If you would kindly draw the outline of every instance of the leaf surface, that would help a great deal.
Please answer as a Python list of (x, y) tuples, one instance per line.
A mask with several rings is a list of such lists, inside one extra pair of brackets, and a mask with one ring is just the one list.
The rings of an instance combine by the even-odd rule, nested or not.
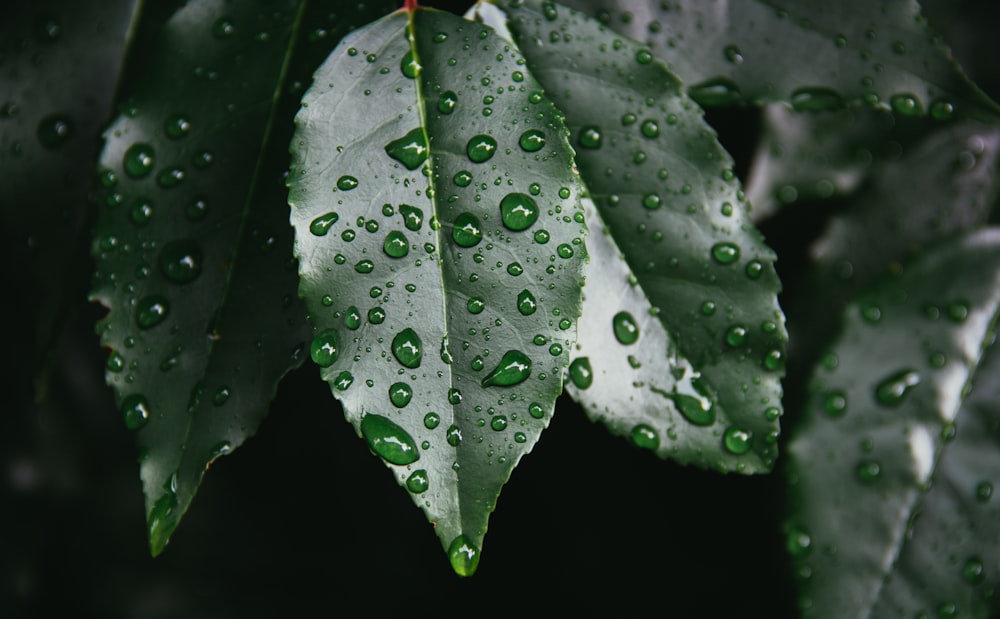
[(513, 49), (488, 28), (446, 13), (423, 9), (392, 14), (344, 40), (318, 72), (297, 119), (290, 197), (303, 296), (313, 325), (312, 355), (355, 428), (432, 522), (457, 574), (470, 575), (476, 568), (488, 519), (499, 493), (520, 458), (530, 450), (550, 421), (577, 328), (587, 232), (579, 202), (580, 190), (564, 125)]
[(958, 114), (995, 121), (1000, 108), (966, 78), (940, 40), (929, 28), (915, 0), (894, 1), (750, 0), (731, 2), (724, 0), (566, 0), (565, 4), (591, 13), (620, 33), (650, 45), (688, 87), (691, 95), (703, 105), (759, 104), (765, 102), (786, 102), (802, 110), (834, 109), (858, 100), (913, 116), (928, 113), (940, 118)]
[(76, 0), (6, 1), (0, 33), (0, 167), (5, 175), (0, 186), (0, 242), (4, 248), (4, 288), (19, 291), (19, 322), (27, 326), (15, 337), (15, 347), (33, 351), (15, 365), (28, 369), (22, 379), (32, 380), (44, 364), (43, 358), (58, 336), (77, 294), (84, 297), (89, 265), (78, 257), (87, 255), (88, 193), (92, 179), (92, 166), (100, 148), (100, 131), (109, 118), (129, 31), (135, 14), (135, 0), (110, 0), (89, 6)]
[(103, 193), (93, 250), (97, 265), (91, 297), (110, 309), (99, 327), (102, 344), (111, 349), (106, 378), (114, 390), (126, 425), (136, 431), (152, 555), (160, 553), (191, 502), (205, 471), (215, 459), (234, 450), (255, 432), (266, 413), (280, 377), (303, 361), (309, 334), (303, 306), (296, 298), (297, 280), (283, 178), (289, 159), (285, 150), (300, 89), (340, 36), (361, 20), (385, 13), (386, 3), (369, 3), (341, 18), (335, 5), (287, 0), (270, 4), (209, 0), (188, 4), (169, 19), (120, 116), (109, 128), (100, 162)]
[(785, 345), (784, 319), (776, 298), (781, 286), (773, 267), (775, 255), (747, 218), (745, 201), (731, 162), (696, 104), (682, 92), (678, 80), (643, 47), (617, 36), (595, 21), (565, 7), (532, 0), (497, 4), (507, 11), (509, 29), (528, 60), (528, 67), (565, 115), (581, 176), (597, 208), (591, 222), (603, 221), (603, 234), (593, 234), (580, 338), (570, 370), (569, 392), (584, 405), (590, 416), (605, 423), (614, 432), (665, 457), (723, 471), (757, 472), (770, 470), (776, 456)]
[[(984, 348), (989, 345), (1000, 302), (1000, 229), (988, 228), (932, 249), (905, 266), (901, 274), (875, 287), (844, 313), (842, 334), (832, 352), (812, 375), (809, 403), (793, 429), (788, 451), (790, 510), (788, 545), (802, 589), (800, 603), (807, 616), (865, 617), (886, 615), (874, 610), (914, 605), (935, 608), (944, 603), (982, 603), (981, 591), (972, 591), (951, 574), (937, 582), (931, 574), (961, 569), (968, 556), (952, 555), (952, 544), (962, 544), (965, 553), (971, 540), (966, 520), (989, 524), (974, 535), (988, 541), (997, 537), (996, 521), (984, 521), (971, 496), (979, 482), (997, 476), (995, 456), (975, 461), (996, 437), (976, 434), (975, 427), (995, 428), (995, 414), (982, 410), (996, 376), (980, 367)], [(961, 408), (968, 385), (978, 370), (986, 391)], [(943, 547), (934, 545), (949, 530), (958, 534)], [(870, 307), (878, 307), (880, 320), (871, 322)], [(996, 554), (982, 554), (982, 558), (996, 563)], [(994, 553), (991, 541), (980, 552)], [(961, 440), (944, 441), (957, 432)]]

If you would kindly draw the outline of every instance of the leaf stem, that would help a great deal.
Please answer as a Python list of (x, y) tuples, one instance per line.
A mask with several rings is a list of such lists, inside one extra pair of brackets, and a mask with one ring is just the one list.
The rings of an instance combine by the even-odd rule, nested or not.
[(418, 0), (405, 0), (404, 5), (404, 10), (412, 12), (419, 6)]

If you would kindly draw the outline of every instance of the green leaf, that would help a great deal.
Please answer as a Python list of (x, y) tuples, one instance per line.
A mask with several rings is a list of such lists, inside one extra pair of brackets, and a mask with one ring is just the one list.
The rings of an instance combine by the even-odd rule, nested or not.
[(513, 48), (488, 28), (446, 13), (420, 10), (395, 13), (345, 39), (321, 68), (297, 118), (290, 198), (303, 295), (315, 330), (311, 354), (352, 423), (433, 524), (459, 575), (474, 572), (489, 518), (503, 483), (549, 422), (577, 331), (587, 230), (579, 203), (580, 189), (563, 123)]
[(280, 377), (303, 361), (309, 334), (303, 306), (296, 298), (297, 280), (283, 179), (289, 158), (283, 146), (290, 139), (299, 90), (339, 37), (360, 20), (384, 13), (385, 4), (372, 3), (346, 17), (338, 17), (332, 6), (288, 0), (278, 3), (241, 2), (235, 5), (213, 0), (188, 4), (168, 21), (120, 116), (110, 127), (100, 162), (104, 194), (95, 233), (94, 254), (97, 264), (92, 296), (111, 310), (99, 326), (102, 345), (111, 348), (107, 374), (127, 426), (137, 431), (152, 555), (160, 553), (191, 502), (205, 471), (216, 458), (232, 451), (254, 433), (266, 413)]
[[(974, 435), (978, 423), (995, 429), (995, 422), (981, 410), (995, 378), (992, 372), (982, 376), (988, 390), (961, 407), (986, 346), (990, 345), (1000, 297), (1000, 229), (988, 228), (933, 249), (906, 265), (899, 276), (881, 283), (849, 307), (843, 318), (843, 331), (831, 355), (813, 372), (808, 405), (792, 430), (788, 456), (790, 507), (788, 545), (802, 589), (800, 604), (809, 616), (834, 617), (896, 616), (896, 605), (934, 607), (947, 602), (964, 602), (979, 595), (953, 577), (930, 581), (931, 572), (915, 569), (923, 560), (936, 562), (935, 569), (960, 571), (964, 555), (949, 559), (954, 544), (967, 544), (966, 518), (984, 523), (970, 499), (949, 494), (949, 485), (957, 483), (962, 495), (974, 494), (977, 483), (996, 474), (995, 457), (977, 463), (975, 457), (994, 437)], [(975, 533), (977, 539), (995, 539), (1000, 533), (994, 520)], [(929, 512), (940, 521), (937, 533), (927, 530), (920, 514)], [(946, 531), (964, 531), (938, 549), (932, 542)], [(891, 613), (872, 612), (883, 605), (893, 606)], [(870, 308), (878, 308), (879, 320), (872, 322)], [(945, 442), (957, 431), (962, 441)], [(958, 512), (947, 512), (953, 501)]]
[[(86, 256), (89, 208), (87, 194), (92, 177), (92, 165), (100, 147), (100, 132), (109, 117), (129, 28), (135, 15), (133, 0), (110, 0), (89, 6), (76, 0), (46, 0), (6, 2), (0, 32), (0, 168), (5, 173), (0, 188), (0, 244), (4, 249), (4, 289), (18, 291), (20, 336), (29, 354), (19, 354), (19, 366), (28, 382), (45, 364), (45, 356), (58, 338), (78, 299), (85, 293), (89, 264), (79, 256)], [(44, 398), (44, 383), (38, 395)]]
[(1000, 108), (966, 78), (941, 41), (929, 28), (915, 0), (896, 1), (760, 0), (729, 1), (667, 0), (566, 0), (565, 4), (589, 12), (620, 33), (649, 45), (688, 86), (690, 94), (703, 105), (759, 104), (765, 102), (787, 102), (800, 110), (829, 110), (859, 100), (908, 115), (930, 114), (943, 118), (958, 114), (997, 121)]
[(600, 24), (566, 8), (531, 0), (499, 4), (507, 10), (509, 27), (535, 74), (566, 118), (577, 153), (577, 166), (598, 211), (588, 221), (603, 221), (604, 234), (591, 237), (591, 260), (579, 341), (570, 370), (569, 390), (594, 419), (603, 421), (613, 432), (665, 457), (725, 471), (756, 472), (769, 470), (776, 457), (785, 343), (784, 319), (776, 298), (781, 286), (773, 267), (775, 256), (746, 217), (746, 204), (728, 154), (721, 147), (698, 106), (682, 92), (678, 80), (643, 47), (613, 35)]

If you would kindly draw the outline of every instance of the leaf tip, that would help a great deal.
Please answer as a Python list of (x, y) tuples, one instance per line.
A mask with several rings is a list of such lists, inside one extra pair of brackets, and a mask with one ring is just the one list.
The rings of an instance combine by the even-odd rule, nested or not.
[(481, 553), (480, 549), (465, 535), (461, 534), (454, 539), (449, 546), (448, 552), (449, 560), (454, 571), (459, 577), (469, 577), (473, 575), (477, 569)]
[(160, 497), (149, 512), (147, 518), (148, 537), (151, 556), (155, 558), (161, 554), (170, 540), (172, 534), (178, 525), (179, 515), (177, 497), (169, 492)]

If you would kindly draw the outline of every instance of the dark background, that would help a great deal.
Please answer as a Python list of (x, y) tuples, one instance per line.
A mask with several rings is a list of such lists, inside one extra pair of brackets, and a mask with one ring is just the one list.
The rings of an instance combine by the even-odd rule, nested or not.
[[(314, 366), (308, 365), (286, 377), (259, 433), (232, 456), (217, 461), (166, 551), (157, 560), (149, 557), (133, 435), (123, 425), (102, 376), (105, 358), (92, 329), (102, 310), (81, 300), (55, 349), (50, 398), (37, 404), (25, 372), (7, 372), (7, 407), (0, 415), (0, 617), (191, 618), (366, 615), (459, 616), (560, 613), (590, 615), (692, 617), (795, 617), (795, 594), (783, 548), (783, 474), (748, 477), (707, 472), (656, 459), (588, 421), (577, 404), (563, 396), (550, 427), (532, 453), (523, 459), (499, 499), (476, 576), (458, 579), (424, 516), (352, 429)], [(987, 0), (963, 2), (927, 2), (926, 13), (969, 73), (997, 99), (1000, 73), (992, 42), (998, 22)], [(816, 217), (778, 218), (762, 228), (780, 257), (778, 269), (784, 280), (793, 282), (808, 240), (818, 229)], [(740, 110), (708, 115), (743, 172), (757, 134), (756, 112)], [(12, 369), (28, 356), (28, 338), (18, 331), (16, 294), (2, 302), (10, 314), (7, 359)], [(785, 406), (792, 417), (801, 395), (791, 389)], [(435, 6), (456, 9), (469, 3), (436, 2)]]

